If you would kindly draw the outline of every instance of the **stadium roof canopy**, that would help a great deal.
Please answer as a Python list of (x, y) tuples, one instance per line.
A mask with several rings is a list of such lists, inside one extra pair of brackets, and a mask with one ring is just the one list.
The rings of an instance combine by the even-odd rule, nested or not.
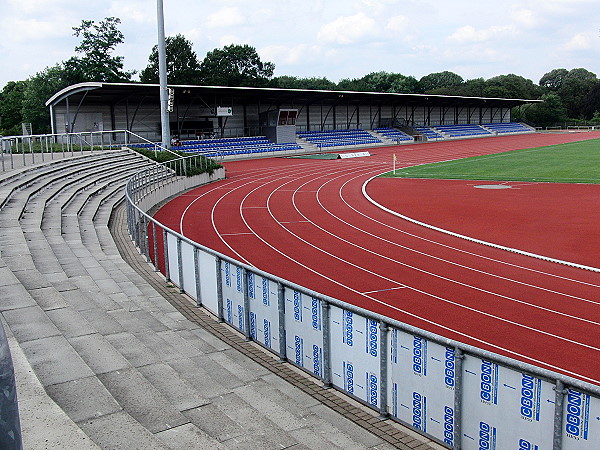
[[(492, 107), (510, 108), (524, 104), (540, 102), (539, 100), (471, 97), (422, 94), (409, 94), (345, 91), (288, 89), (272, 88), (204, 86), (188, 85), (172, 85), (176, 93), (184, 93), (202, 100), (208, 105), (231, 104), (267, 104), (276, 105), (283, 104), (302, 105), (319, 104), (332, 105), (336, 104), (363, 105), (394, 104), (428, 106), (449, 106)], [(116, 104), (126, 99), (132, 101), (142, 99), (151, 102), (154, 97), (159, 103), (159, 84), (86, 82), (70, 86), (58, 92), (46, 102), (46, 106), (54, 106), (68, 98), (70, 103), (101, 104)]]

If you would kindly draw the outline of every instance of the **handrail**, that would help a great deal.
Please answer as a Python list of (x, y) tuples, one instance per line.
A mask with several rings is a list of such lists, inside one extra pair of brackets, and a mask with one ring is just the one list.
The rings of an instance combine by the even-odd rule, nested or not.
[[(437, 441), (453, 448), (460, 448), (467, 434), (476, 436), (480, 429), (472, 429), (485, 419), (473, 417), (473, 409), (482, 407), (479, 395), (471, 397), (481, 381), (472, 378), (474, 364), (478, 362), (480, 368), (492, 363), (500, 375), (525, 380), (535, 377), (539, 396), (542, 388), (551, 407), (544, 403), (544, 434), (544, 445), (539, 444), (539, 448), (558, 447), (564, 439), (571, 439), (574, 427), (569, 428), (569, 421), (579, 420), (563, 406), (579, 393), (590, 396), (595, 405), (600, 404), (600, 386), (596, 385), (447, 338), (435, 334), (324, 295), (236, 260), (195, 242), (162, 224), (145, 212), (155, 204), (174, 194), (173, 189), (163, 189), (173, 175), (166, 170), (151, 168), (139, 172), (130, 179), (126, 186), (126, 201), (129, 232), (140, 252), (159, 270), (159, 260), (162, 253), (166, 278), (212, 312), (254, 341), (322, 381), (327, 386), (331, 386), (394, 419)], [(414, 387), (398, 385), (398, 370), (403, 370), (391, 362), (389, 345), (395, 345), (391, 334), (395, 332), (423, 340), (433, 351), (436, 345), (452, 357), (446, 361), (446, 379), (451, 378), (452, 385), (417, 378), (430, 397), (453, 397), (453, 402), (445, 406), (448, 415), (440, 418), (442, 425), (432, 431), (411, 420), (393, 405), (396, 397), (404, 394), (405, 402), (412, 402), (405, 395), (422, 395)], [(363, 346), (349, 347), (335, 340), (333, 329), (337, 326), (335, 334), (346, 332), (338, 328), (345, 322), (339, 316), (340, 310), (349, 317), (351, 327), (353, 313), (356, 321), (365, 320), (379, 331), (373, 334), (371, 346), (377, 356), (362, 364), (360, 358), (366, 358)], [(355, 388), (339, 378), (342, 371), (340, 360), (352, 359), (351, 367), (366, 368), (371, 375), (371, 394), (360, 397)], [(251, 301), (261, 278), (269, 286), (277, 286), (277, 301), (271, 300), (269, 313), (258, 311), (263, 307), (258, 300)], [(511, 421), (503, 417), (497, 424), (499, 436), (512, 437), (523, 422), (515, 399), (517, 407)], [(296, 301), (301, 302), (297, 312), (302, 322), (302, 298), (312, 299), (313, 328), (290, 316), (296, 314)], [(265, 324), (263, 338), (257, 330), (262, 322), (259, 315), (276, 322), (271, 335), (279, 337), (278, 347), (268, 338)], [(314, 349), (314, 367), (307, 365), (303, 355), (305, 345)], [(481, 383), (495, 382), (482, 372)], [(295, 344), (297, 353), (288, 355), (288, 347), (292, 352)], [(151, 202), (147, 201), (149, 193), (155, 195)], [(413, 375), (404, 373), (407, 381)], [(337, 321), (330, 317), (338, 313)], [(513, 396), (521, 395), (517, 389)], [(550, 407), (554, 414), (547, 414)], [(237, 292), (235, 284), (237, 272)]]

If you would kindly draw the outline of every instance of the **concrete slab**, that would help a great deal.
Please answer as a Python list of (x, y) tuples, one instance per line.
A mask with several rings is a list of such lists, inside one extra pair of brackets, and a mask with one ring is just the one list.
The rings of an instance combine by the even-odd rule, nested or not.
[(65, 300), (60, 292), (53, 286), (49, 287), (30, 290), (28, 291), (38, 305), (45, 311), (56, 309), (65, 308), (69, 306)]
[(22, 343), (21, 347), (27, 358), (44, 386), (67, 382), (92, 376), (94, 374), (63, 336), (55, 336)]
[(36, 269), (34, 270), (18, 270), (13, 272), (15, 276), (27, 290), (49, 287), (51, 286), (51, 284), (44, 275), (43, 275)]
[(113, 396), (131, 416), (152, 433), (156, 433), (189, 422), (185, 416), (178, 410), (150, 383), (136, 369), (128, 369), (120, 371), (97, 375), (99, 379)]
[(47, 394), (34, 372), (21, 348), (13, 337), (8, 337), (17, 383), (20, 419), (23, 441), (23, 449), (53, 449), (60, 450), (64, 449), (95, 450), (99, 448), (67, 415)]
[(34, 306), (36, 306), (36, 302), (21, 284), (14, 284), (16, 285), (0, 286), (0, 311), (6, 311)]
[(96, 333), (96, 331), (78, 311), (68, 305), (67, 307), (52, 309), (46, 312), (49, 318), (65, 337), (71, 338), (88, 335)]
[(2, 263), (2, 267), (0, 267), (0, 287), (20, 284), (18, 279), (11, 270), (7, 267), (5, 262), (2, 260), (0, 260)]
[(122, 333), (115, 334), (104, 336), (107, 340), (124, 358), (128, 360), (133, 367), (138, 367), (158, 362), (157, 356), (150, 351), (147, 346), (142, 343), (136, 336), (129, 332), (124, 332)]
[(123, 370), (131, 367), (129, 363), (104, 337), (99, 334), (89, 334), (68, 339), (70, 343), (80, 356), (95, 373), (99, 374), (111, 372), (119, 370)]
[(218, 442), (215, 438), (210, 436), (192, 424), (185, 424), (181, 426), (172, 428), (156, 434), (157, 437), (159, 438), (172, 449), (207, 449), (226, 449), (227, 447)]
[(16, 338), (20, 343), (41, 339), (53, 336), (57, 336), (61, 334), (58, 329), (46, 314), (38, 305), (34, 306), (6, 311), (2, 313), (12, 332)]
[(102, 335), (107, 335), (121, 333), (124, 331), (123, 327), (105, 311), (99, 308), (89, 309), (80, 311), (81, 315)]
[(96, 377), (90, 377), (63, 383), (55, 384), (47, 387), (48, 395), (55, 400), (74, 422), (86, 421), (95, 418), (122, 411), (121, 407), (104, 386)]
[(144, 366), (139, 368), (139, 372), (159, 391), (165, 396), (172, 405), (180, 411), (184, 411), (205, 405), (211, 402), (192, 384), (190, 384), (183, 378), (179, 377), (178, 373), (169, 365), (161, 363)]
[(113, 414), (102, 416), (98, 418), (80, 422), (81, 429), (96, 443), (103, 449), (126, 449), (137, 448), (147, 450), (169, 450), (170, 448), (125, 411), (121, 411)]
[(220, 442), (224, 442), (236, 437), (242, 436), (245, 432), (245, 430), (220, 409), (217, 405), (211, 403), (204, 406), (185, 411), (183, 412), (189, 420), (200, 429)]

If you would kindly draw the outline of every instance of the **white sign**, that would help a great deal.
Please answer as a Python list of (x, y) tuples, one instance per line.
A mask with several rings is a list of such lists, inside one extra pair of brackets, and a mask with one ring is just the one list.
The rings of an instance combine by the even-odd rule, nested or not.
[(218, 106), (216, 110), (216, 115), (217, 117), (228, 116), (233, 116), (232, 107), (222, 107)]
[(369, 152), (368, 151), (364, 151), (362, 152), (340, 153), (339, 156), (342, 159), (352, 158), (361, 157), (371, 156)]

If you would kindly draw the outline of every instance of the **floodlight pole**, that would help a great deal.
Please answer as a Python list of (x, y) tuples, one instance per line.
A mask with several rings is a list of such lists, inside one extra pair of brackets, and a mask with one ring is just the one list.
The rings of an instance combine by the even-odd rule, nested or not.
[(170, 128), (168, 106), (167, 74), (166, 55), (163, 6), (163, 0), (157, 0), (157, 12), (158, 34), (158, 48), (159, 70), (160, 94), (161, 127), (162, 135), (162, 146), (168, 149), (170, 145)]

